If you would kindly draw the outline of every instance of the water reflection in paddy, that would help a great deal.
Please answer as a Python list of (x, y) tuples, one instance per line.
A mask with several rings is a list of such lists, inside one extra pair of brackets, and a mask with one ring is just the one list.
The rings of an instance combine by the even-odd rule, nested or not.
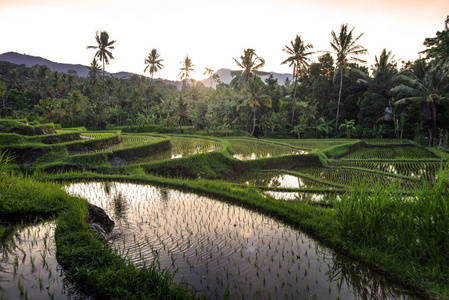
[(284, 173), (280, 172), (248, 172), (239, 175), (235, 177), (230, 178), (229, 181), (250, 185), (260, 186), (264, 186), (272, 188), (290, 188), (294, 189), (309, 188), (330, 188), (330, 185), (325, 184), (318, 181), (303, 177)]
[(266, 299), (270, 298), (291, 299), (371, 299), (375, 298), (386, 299), (409, 298), (405, 292), (383, 279), (372, 274), (367, 270), (354, 264), (295, 229), (275, 220), (244, 208), (189, 193), (143, 185), (116, 183), (76, 183), (67, 187), (68, 192), (84, 197), (94, 204), (103, 207), (116, 222), (112, 242), (113, 246), (137, 264), (154, 262), (161, 268), (166, 268), (173, 272), (177, 281), (186, 280), (188, 284), (198, 289), (213, 292), (221, 299), (229, 291), (232, 299), (246, 299), (251, 298)]
[(291, 154), (298, 154), (296, 155), (302, 154), (306, 154), (310, 153), (307, 151), (299, 150), (297, 151), (291, 151), (286, 153), (280, 154), (273, 154), (269, 152), (263, 151), (254, 152), (250, 153), (235, 153), (234, 152), (233, 157), (238, 159), (241, 160), (253, 160), (263, 158), (267, 158), (278, 155)]
[(172, 137), (171, 140), (172, 148), (169, 150), (137, 160), (133, 163), (144, 163), (162, 160), (175, 159), (192, 155), (197, 154), (211, 152), (219, 149), (223, 146), (220, 142), (213, 140), (204, 139), (196, 138), (190, 138)]
[(41, 224), (22, 226), (10, 224), (6, 224), (7, 228), (5, 235), (1, 238), (0, 243), (1, 258), (0, 263), (0, 299), (78, 299), (78, 295), (72, 293), (74, 287), (65, 281), (63, 272), (56, 260), (56, 249), (54, 239), (54, 234), (55, 222), (46, 222)]

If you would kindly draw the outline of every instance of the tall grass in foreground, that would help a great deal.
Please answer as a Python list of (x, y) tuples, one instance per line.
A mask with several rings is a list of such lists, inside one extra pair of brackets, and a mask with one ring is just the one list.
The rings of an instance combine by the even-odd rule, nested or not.
[(0, 151), (0, 174), (2, 174), (10, 169), (12, 160), (12, 157), (5, 152)]
[(389, 253), (401, 260), (410, 260), (412, 264), (425, 266), (427, 275), (433, 277), (427, 279), (432, 280), (443, 276), (448, 277), (449, 272), (449, 174), (447, 170), (440, 169), (437, 181), (432, 184), (425, 182), (421, 188), (415, 190), (410, 194), (404, 194), (400, 187), (395, 186), (383, 187), (379, 185), (369, 190), (363, 184), (353, 186), (350, 191), (334, 204), (336, 219), (336, 223), (341, 235), (355, 242), (367, 245)]

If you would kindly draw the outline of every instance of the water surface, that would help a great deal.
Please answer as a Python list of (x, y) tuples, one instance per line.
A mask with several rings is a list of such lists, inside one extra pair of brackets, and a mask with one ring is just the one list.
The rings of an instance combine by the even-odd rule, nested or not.
[(0, 241), (1, 258), (0, 263), (0, 299), (78, 299), (76, 288), (65, 280), (64, 272), (56, 259), (56, 249), (54, 237), (55, 222), (46, 222), (33, 225), (15, 225), (10, 223), (6, 224), (7, 229), (4, 236)]

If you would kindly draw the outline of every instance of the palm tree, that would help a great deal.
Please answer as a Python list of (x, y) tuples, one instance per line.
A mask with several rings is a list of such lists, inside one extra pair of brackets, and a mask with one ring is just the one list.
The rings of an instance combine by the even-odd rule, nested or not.
[(146, 65), (144, 72), (148, 69), (149, 69), (150, 77), (150, 86), (148, 94), (148, 96), (147, 111), (149, 108), (150, 98), (151, 88), (153, 80), (153, 77), (154, 73), (158, 72), (162, 67), (166, 67), (162, 64), (163, 59), (159, 59), (160, 55), (154, 47), (149, 54), (147, 60), (146, 58), (144, 62)]
[(19, 90), (21, 89), (18, 77), (17, 70), (15, 69), (11, 69), (9, 73), (8, 88), (9, 89), (15, 89)]
[(96, 34), (96, 38), (95, 36), (98, 46), (87, 46), (87, 49), (97, 49), (97, 51), (94, 57), (96, 58), (98, 57), (103, 63), (103, 81), (104, 97), (104, 101), (106, 101), (105, 75), (105, 64), (109, 64), (109, 59), (114, 59), (113, 55), (112, 54), (109, 50), (114, 49), (114, 46), (113, 46), (116, 41), (115, 40), (111, 41), (109, 41), (109, 36), (107, 32), (108, 31), (101, 31), (100, 36), (97, 30)]
[(340, 30), (340, 34), (337, 36), (333, 30), (331, 33), (334, 42), (331, 42), (331, 46), (335, 52), (337, 56), (337, 65), (340, 69), (340, 83), (338, 100), (337, 105), (336, 124), (335, 129), (338, 130), (339, 114), (343, 81), (343, 75), (349, 61), (352, 61), (364, 63), (366, 62), (354, 56), (368, 53), (367, 49), (363, 48), (361, 45), (357, 45), (358, 40), (362, 37), (363, 33), (358, 36), (359, 37), (353, 38), (353, 32), (354, 28), (348, 32), (347, 24), (342, 24)]
[(239, 61), (234, 58), (233, 59), (239, 67), (244, 70), (238, 71), (232, 71), (230, 75), (235, 76), (230, 83), (232, 87), (237, 88), (241, 88), (253, 79), (254, 79), (255, 74), (260, 75), (267, 73), (258, 70), (265, 65), (265, 60), (257, 55), (254, 49), (244, 49), (244, 55), (240, 56), (241, 61)]
[(191, 73), (196, 71), (192, 68), (195, 66), (192, 62), (192, 59), (187, 56), (189, 55), (186, 55), (183, 62), (181, 62), (182, 67), (180, 68), (181, 72), (178, 75), (182, 81), (185, 77), (185, 80), (189, 79), (191, 77)]
[(281, 63), (282, 64), (289, 63), (289, 67), (293, 66), (293, 73), (292, 73), (294, 80), (294, 91), (292, 103), (292, 121), (291, 119), (292, 126), (294, 125), (295, 107), (297, 78), (299, 77), (299, 74), (302, 69), (309, 66), (309, 61), (311, 60), (307, 57), (315, 52), (305, 52), (309, 49), (313, 48), (312, 44), (305, 45), (300, 36), (296, 35), (295, 40), (291, 41), (291, 45), (290, 47), (286, 45), (283, 51), (290, 55), (286, 60)]
[(94, 58), (90, 65), (90, 67), (88, 67), (89, 72), (88, 73), (88, 77), (93, 88), (94, 86), (96, 91), (97, 81), (97, 77), (99, 73), (100, 69), (100, 67), (98, 64), (97, 60)]
[(250, 80), (247, 84), (243, 89), (244, 95), (243, 102), (239, 106), (243, 106), (250, 105), (252, 109), (253, 117), (253, 124), (252, 131), (250, 134), (251, 136), (254, 135), (256, 122), (256, 108), (262, 105), (266, 106), (271, 107), (271, 97), (263, 93), (264, 91), (265, 85), (262, 80), (259, 76), (255, 76), (253, 80)]
[(37, 68), (36, 74), (38, 82), (38, 84), (41, 96), (41, 100), (45, 99), (44, 98), (44, 90), (48, 89), (47, 88), (48, 81), (49, 77), (48, 77), (50, 70), (46, 65), (39, 65)]
[[(437, 114), (436, 106), (443, 101), (447, 101), (449, 97), (449, 68), (446, 66), (441, 64), (437, 61), (433, 61), (428, 69), (419, 71), (415, 73), (408, 70), (404, 70), (396, 76), (395, 80), (402, 83), (391, 90), (397, 95), (407, 95), (395, 102), (396, 105), (403, 104), (413, 104), (421, 106), (426, 105), (431, 123), (431, 129), (430, 133), (429, 146), (433, 146), (437, 133)], [(419, 65), (421, 68), (426, 66)]]

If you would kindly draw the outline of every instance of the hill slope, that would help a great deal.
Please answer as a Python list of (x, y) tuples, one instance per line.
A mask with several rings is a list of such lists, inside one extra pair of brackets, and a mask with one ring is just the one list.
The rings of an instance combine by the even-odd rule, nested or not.
[[(0, 55), (0, 61), (5, 61), (29, 67), (36, 65), (46, 65), (52, 71), (56, 71), (62, 73), (68, 73), (69, 69), (75, 71), (78, 76), (87, 78), (89, 70), (87, 66), (76, 64), (57, 63), (41, 57), (34, 56), (12, 52), (8, 52)], [(222, 68), (215, 72), (223, 83), (228, 84), (231, 82), (232, 78), (230, 69)], [(274, 78), (278, 80), (278, 84), (284, 84), (286, 78), (292, 79), (291, 74), (285, 74), (270, 72), (270, 74), (273, 74)], [(107, 72), (105, 73), (109, 76), (113, 76), (119, 78), (129, 78), (135, 74), (128, 72), (111, 73)], [(180, 90), (183, 84), (179, 81), (174, 81), (159, 78), (158, 80), (161, 80), (168, 84), (174, 85)], [(211, 86), (211, 77), (202, 80), (202, 83), (207, 87)], [(264, 80), (270, 76), (265, 74), (262, 78)], [(212, 87), (215, 88), (216, 84), (214, 81)]]

